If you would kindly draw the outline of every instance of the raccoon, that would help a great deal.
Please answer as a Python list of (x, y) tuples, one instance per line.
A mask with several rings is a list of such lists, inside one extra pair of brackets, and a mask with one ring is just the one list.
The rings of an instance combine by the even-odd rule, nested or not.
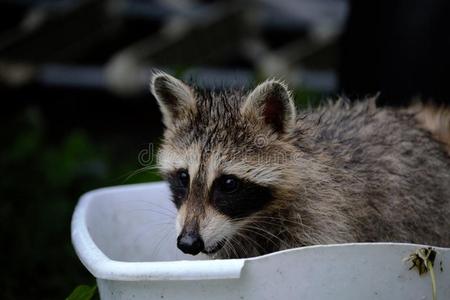
[(285, 249), (310, 245), (355, 242), (407, 242), (450, 247), (450, 156), (446, 149), (450, 145), (449, 132), (450, 116), (441, 112), (439, 125), (425, 121), (434, 115), (421, 109), (403, 110), (376, 107), (374, 98), (351, 104), (343, 100), (327, 103), (318, 108), (297, 112), (290, 92), (284, 83), (276, 80), (265, 81), (249, 93), (243, 91), (207, 92), (191, 87), (166, 73), (155, 73), (151, 83), (151, 90), (159, 104), (166, 129), (158, 157), (159, 168), (170, 186), (173, 202), (177, 209), (176, 227), (178, 232), (177, 245), (181, 251), (194, 255), (203, 252), (214, 258), (239, 258), (257, 256)]

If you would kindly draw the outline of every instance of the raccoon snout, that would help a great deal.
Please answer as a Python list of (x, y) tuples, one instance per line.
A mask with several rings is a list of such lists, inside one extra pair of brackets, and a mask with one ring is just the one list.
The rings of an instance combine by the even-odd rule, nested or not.
[(202, 251), (204, 250), (204, 242), (200, 235), (196, 232), (183, 232), (178, 236), (177, 241), (177, 247), (183, 252), (187, 254), (196, 255)]

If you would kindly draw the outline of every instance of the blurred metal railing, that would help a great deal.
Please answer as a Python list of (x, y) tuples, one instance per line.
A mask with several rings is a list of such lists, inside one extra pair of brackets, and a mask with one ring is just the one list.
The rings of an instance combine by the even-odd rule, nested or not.
[[(0, 85), (18, 86), (33, 82), (45, 85), (58, 85), (108, 89), (124, 95), (138, 93), (146, 89), (151, 71), (154, 67), (169, 70), (186, 79), (194, 79), (207, 88), (221, 86), (248, 85), (259, 78), (276, 76), (297, 85), (329, 92), (335, 89), (336, 83), (333, 64), (317, 67), (307, 63), (310, 58), (335, 43), (341, 32), (347, 13), (347, 3), (343, 0), (312, 0), (206, 1), (141, 1), (133, 0), (111, 1), (23, 1), (16, 2), (23, 7), (24, 15), (15, 28), (0, 34)], [(282, 44), (277, 46), (276, 39), (283, 39)]]

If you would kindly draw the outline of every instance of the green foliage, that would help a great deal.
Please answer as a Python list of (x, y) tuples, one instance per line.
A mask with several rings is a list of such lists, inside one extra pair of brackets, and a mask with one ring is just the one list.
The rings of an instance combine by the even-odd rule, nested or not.
[(129, 177), (132, 172), (142, 167), (137, 158), (139, 150), (137, 145), (100, 138), (81, 130), (71, 130), (60, 137), (51, 136), (51, 131), (44, 122), (38, 110), (30, 109), (17, 116), (10, 117), (0, 129), (0, 138), (2, 142), (0, 149), (0, 168), (2, 176), (0, 183), (0, 234), (4, 245), (0, 259), (0, 281), (2, 285), (0, 292), (0, 299), (64, 299), (74, 287), (81, 283), (94, 283), (94, 279), (79, 261), (72, 247), (70, 237), (70, 224), (73, 210), (81, 194), (98, 187), (158, 180), (159, 176), (151, 170)]
[(303, 88), (299, 88), (294, 90), (294, 94), (296, 102), (297, 107), (300, 109), (304, 109), (310, 107), (314, 107), (320, 104), (320, 101), (323, 100), (324, 95), (319, 92)]
[(92, 299), (95, 294), (96, 290), (96, 286), (92, 286), (92, 287), (85, 285), (81, 285), (77, 287), (74, 290), (66, 300), (88, 300)]

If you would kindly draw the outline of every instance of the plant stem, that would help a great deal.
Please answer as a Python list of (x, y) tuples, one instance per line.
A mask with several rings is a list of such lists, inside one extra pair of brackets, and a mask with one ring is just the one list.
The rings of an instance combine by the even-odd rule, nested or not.
[(437, 300), (436, 285), (435, 276), (433, 267), (433, 263), (429, 260), (427, 260), (427, 267), (430, 273), (432, 285), (432, 298), (433, 300)]

